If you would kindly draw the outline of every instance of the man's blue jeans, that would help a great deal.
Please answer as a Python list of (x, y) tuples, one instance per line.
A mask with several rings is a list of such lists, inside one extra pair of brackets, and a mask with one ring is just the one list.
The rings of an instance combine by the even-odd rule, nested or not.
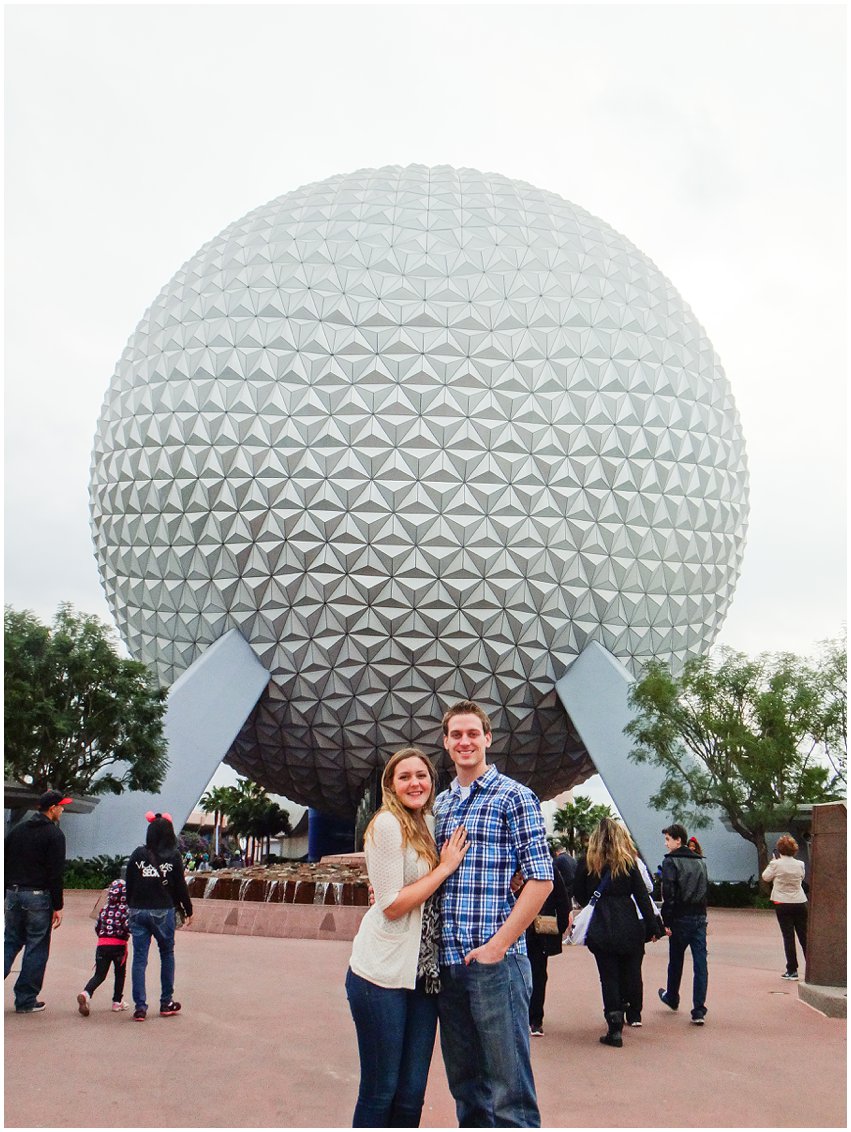
[(680, 986), (686, 949), (691, 948), (693, 967), (693, 1018), (703, 1017), (707, 1013), (706, 1000), (708, 985), (707, 940), (707, 920), (705, 916), (683, 916), (675, 919), (671, 926), (671, 935), (669, 939), (669, 959), (667, 979), (666, 998), (671, 1007), (678, 1007), (680, 999)]
[(4, 980), (8, 975), (15, 959), (23, 947), (24, 951), (19, 976), (14, 985), (15, 1008), (19, 1011), (27, 1011), (34, 1007), (42, 987), (50, 947), (53, 913), (52, 902), (48, 890), (22, 890), (8, 889), (5, 895)]
[(173, 998), (175, 969), (174, 954), (174, 943), (175, 923), (174, 909), (145, 909), (129, 908), (129, 927), (133, 945), (132, 974), (132, 993), (136, 1008), (147, 1007), (145, 977), (151, 938), (155, 939), (158, 945), (161, 963), (161, 1005), (169, 1003)]
[(359, 1092), (352, 1127), (390, 1128), (419, 1127), (437, 1025), (437, 995), (425, 993), (419, 982), (414, 990), (380, 987), (357, 975), (349, 969), (346, 978), (346, 991), (356, 1028), (361, 1070)]
[(441, 1045), (450, 1090), (454, 1098), (460, 1127), (540, 1127), (540, 1117), (530, 1059), (529, 1008), (531, 993), (531, 968), (526, 956), (510, 953), (498, 964), (460, 964), (441, 967), (442, 990), (438, 998)]

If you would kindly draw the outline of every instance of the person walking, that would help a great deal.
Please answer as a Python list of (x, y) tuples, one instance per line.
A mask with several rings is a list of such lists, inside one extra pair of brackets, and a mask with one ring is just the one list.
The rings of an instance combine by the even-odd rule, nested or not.
[(175, 908), (181, 909), (187, 925), (192, 921), (192, 906), (185, 880), (182, 860), (177, 848), (177, 840), (170, 815), (147, 813), (148, 826), (145, 844), (136, 848), (128, 861), (126, 884), (130, 934), (133, 942), (132, 989), (135, 1009), (133, 1019), (141, 1022), (146, 1020), (148, 1007), (146, 995), (145, 977), (151, 939), (155, 939), (159, 949), (161, 964), (160, 1015), (171, 1016), (181, 1011), (181, 1004), (173, 999), (175, 968), (174, 954)]
[(693, 987), (691, 1020), (694, 1025), (703, 1025), (707, 1014), (706, 999), (708, 987), (707, 931), (707, 909), (708, 877), (705, 859), (687, 847), (688, 833), (680, 823), (674, 823), (663, 830), (667, 852), (662, 863), (662, 903), (661, 914), (669, 940), (669, 959), (666, 988), (660, 988), (658, 994), (662, 1003), (674, 1011), (678, 1010), (685, 952), (691, 949), (693, 968)]
[[(445, 882), (442, 894), (440, 962), (442, 988), (438, 1003), (443, 1060), (460, 1127), (540, 1127), (540, 1117), (530, 1055), (529, 1013), (531, 974), (524, 933), (552, 888), (552, 865), (539, 801), (532, 791), (500, 773), (485, 759), (493, 738), (490, 721), (483, 709), (472, 701), (460, 701), (447, 710), (442, 719), (443, 744), (458, 773), (449, 788), (440, 794), (435, 802), (436, 838), (440, 844), (460, 826), (465, 827), (471, 848), (460, 867)], [(516, 898), (511, 890), (512, 878), (519, 869), (525, 883)]]
[(770, 898), (774, 906), (784, 945), (786, 969), (781, 978), (788, 980), (798, 980), (798, 959), (795, 940), (796, 933), (805, 961), (807, 944), (808, 903), (804, 888), (805, 864), (795, 857), (799, 845), (791, 835), (785, 834), (778, 839), (775, 851), (778, 856), (771, 860), (762, 874), (762, 880), (773, 883)]
[(569, 904), (572, 898), (573, 882), (577, 865), (576, 859), (566, 851), (563, 846), (558, 846), (555, 850), (554, 863), (564, 885)]
[(570, 901), (557, 865), (559, 860), (556, 856), (553, 863), (553, 888), (546, 898), (539, 913), (526, 930), (526, 947), (531, 969), (532, 987), (529, 1008), (529, 1019), (530, 1035), (534, 1037), (544, 1037), (543, 1022), (549, 957), (562, 953), (562, 938), (569, 924)]
[(573, 900), (581, 907), (589, 903), (595, 893), (599, 893), (587, 933), (586, 942), (596, 961), (600, 980), (607, 1033), (599, 1038), (601, 1043), (617, 1048), (623, 1046), (624, 1004), (629, 1003), (640, 1022), (641, 986), (641, 968), (646, 940), (660, 938), (663, 928), (658, 922), (646, 886), (636, 862), (634, 846), (627, 830), (615, 820), (605, 817), (590, 836), (585, 857), (579, 860), (574, 882)]
[(438, 889), (463, 860), (468, 848), (465, 830), (459, 826), (437, 852), (433, 835), (434, 821), (431, 812), (435, 794), (436, 775), (431, 763), (419, 748), (407, 747), (393, 754), (382, 773), (382, 805), (364, 834), (365, 857), (374, 899), (355, 936), (346, 981), (346, 991), (357, 1034), (361, 1075), (352, 1127), (418, 1127), (420, 1120), (437, 1027), (439, 912)]
[(127, 1010), (127, 1004), (123, 1001), (129, 933), (128, 912), (125, 881), (117, 879), (110, 883), (105, 903), (96, 920), (95, 931), (98, 937), (95, 960), (95, 971), (83, 990), (76, 996), (80, 1015), (89, 1016), (92, 993), (105, 981), (111, 965), (114, 968), (114, 985), (112, 1003), (113, 1013)]
[(73, 800), (60, 791), (48, 790), (39, 797), (37, 813), (16, 825), (5, 838), (4, 848), (5, 920), (4, 943), (4, 981), (21, 949), (23, 954), (19, 976), (14, 985), (15, 1013), (28, 1014), (44, 1011), (46, 1004), (38, 998), (42, 987), (51, 944), (51, 932), (60, 926), (64, 907), (63, 876), (65, 861), (65, 838), (58, 826), (64, 809)]

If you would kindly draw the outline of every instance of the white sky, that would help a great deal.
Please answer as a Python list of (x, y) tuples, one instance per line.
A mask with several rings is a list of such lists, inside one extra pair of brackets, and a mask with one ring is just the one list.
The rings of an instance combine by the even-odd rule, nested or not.
[(498, 172), (560, 194), (613, 225), (654, 261), (691, 305), (720, 355), (742, 415), (751, 472), (751, 518), (743, 574), (720, 641), (749, 652), (778, 648), (808, 653), (819, 639), (837, 634), (845, 617), (845, 6), (596, 6), (6, 6), (6, 601), (48, 619), (61, 599), (111, 620), (99, 584), (89, 535), (87, 491), (91, 446), (100, 405), (122, 347), (160, 288), (198, 247), (253, 207), (303, 184), (355, 169), (393, 163), (448, 164)]

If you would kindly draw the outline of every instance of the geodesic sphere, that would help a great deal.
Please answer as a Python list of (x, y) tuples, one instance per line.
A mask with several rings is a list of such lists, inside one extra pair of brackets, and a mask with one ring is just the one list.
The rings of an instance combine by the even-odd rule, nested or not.
[(230, 764), (288, 798), (350, 816), (371, 772), (391, 751), (412, 741), (440, 752), (438, 721), (446, 705), (469, 695), (493, 714), (496, 764), (548, 798), (594, 771), (554, 692), (554, 685), (588, 641), (597, 640), (631, 667), (654, 656), (675, 665), (709, 648), (726, 613), (740, 568), (747, 514), (747, 473), (742, 433), (728, 384), (709, 341), (678, 293), (647, 258), (606, 224), (558, 196), (500, 176), (461, 168), (412, 166), (365, 170), (303, 187), (251, 212), (202, 248), (163, 289), (127, 344), (109, 388), (97, 430), (91, 484), (94, 540), (106, 595), (128, 649), (169, 683), (229, 628), (238, 627), (272, 675), (270, 685), (227, 756)]

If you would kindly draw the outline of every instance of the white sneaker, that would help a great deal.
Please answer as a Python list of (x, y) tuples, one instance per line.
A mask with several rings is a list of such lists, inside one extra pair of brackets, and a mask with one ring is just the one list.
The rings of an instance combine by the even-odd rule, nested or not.
[(90, 1012), (89, 1008), (90, 996), (85, 990), (78, 994), (77, 999), (79, 1013), (83, 1016), (88, 1016)]
[(123, 1011), (129, 1009), (128, 1004), (124, 1001), (119, 1002), (112, 1002), (112, 1012), (118, 1012)]

